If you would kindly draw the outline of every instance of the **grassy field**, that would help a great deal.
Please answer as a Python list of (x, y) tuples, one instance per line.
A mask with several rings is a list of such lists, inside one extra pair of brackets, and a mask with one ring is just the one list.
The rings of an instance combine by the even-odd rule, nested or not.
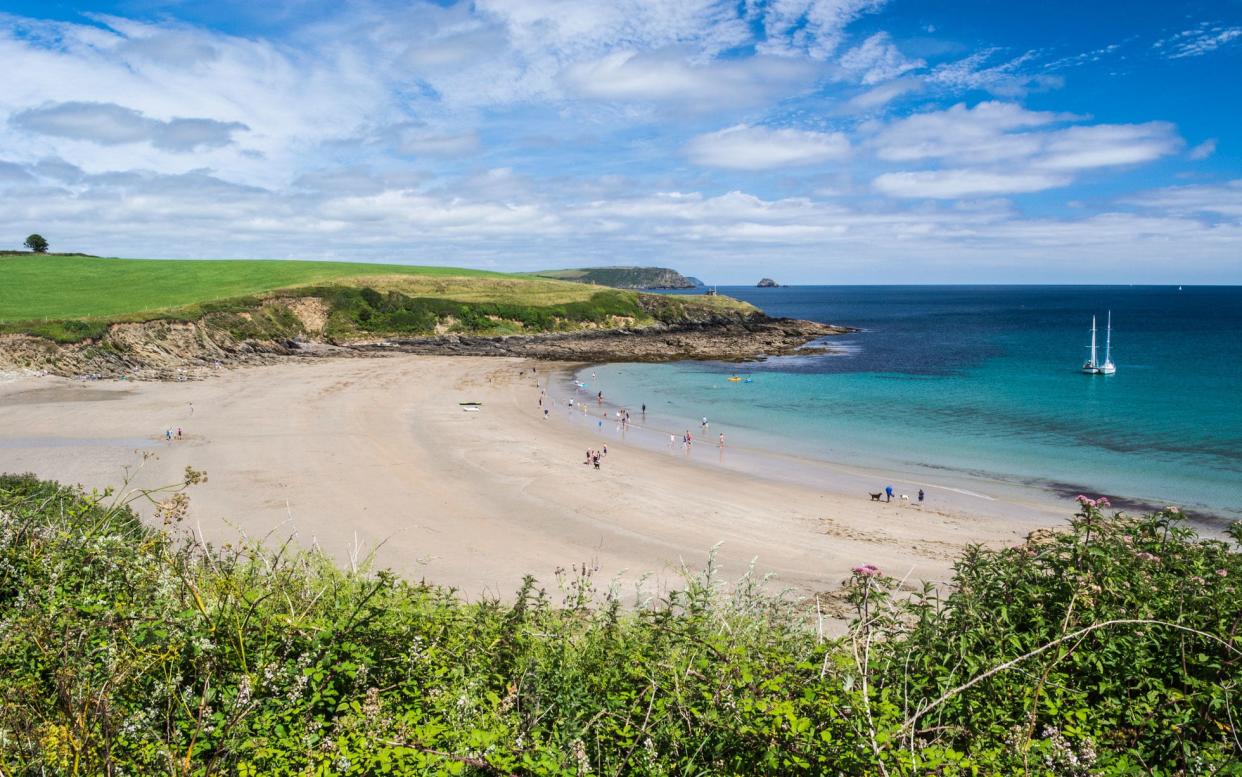
[(330, 262), (240, 260), (146, 260), (27, 255), (0, 257), (0, 322), (72, 319), (112, 319), (260, 293), (276, 289), (381, 276), (389, 283), (404, 276), (425, 281), (447, 277), (506, 278), (503, 274), (457, 268)]
[(306, 334), (296, 316), (280, 306), (261, 308), (265, 299), (314, 296), (328, 304), (327, 324), (322, 334), (341, 340), (382, 335), (419, 336), (437, 331), (497, 335), (681, 320), (707, 308), (719, 313), (755, 312), (749, 304), (722, 297), (672, 296), (656, 311), (633, 291), (545, 278), (448, 267), (263, 260), (143, 260), (72, 256), (0, 256), (0, 333), (32, 334), (67, 344), (102, 338), (112, 323), (161, 319), (194, 321), (210, 317), (211, 324), (240, 339), (281, 340)]

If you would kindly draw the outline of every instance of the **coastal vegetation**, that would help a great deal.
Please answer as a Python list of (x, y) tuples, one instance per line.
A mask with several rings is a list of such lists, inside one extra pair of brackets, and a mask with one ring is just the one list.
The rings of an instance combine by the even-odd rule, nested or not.
[(322, 333), (338, 338), (384, 335), (424, 335), (445, 331), (493, 335), (523, 332), (564, 331), (586, 326), (651, 324), (692, 308), (746, 314), (757, 313), (753, 307), (728, 298), (687, 297), (670, 303), (640, 299), (638, 292), (596, 288), (578, 283), (457, 268), (327, 262), (236, 260), (203, 261), (108, 259), (80, 256), (44, 257), (21, 255), (0, 258), (0, 332), (33, 334), (62, 344), (102, 338), (112, 324), (131, 322), (208, 320), (216, 326), (242, 339), (291, 338), (306, 334), (306, 322), (286, 303), (313, 298), (327, 320)]
[(696, 279), (687, 277), (672, 269), (657, 267), (597, 267), (538, 271), (530, 275), (626, 289), (689, 289), (702, 287), (702, 283)]
[[(839, 590), (801, 601), (750, 575), (725, 587), (711, 566), (660, 598), (631, 595), (595, 580), (590, 568), (569, 567), (555, 581), (528, 581), (511, 598), (466, 603), (447, 590), (355, 564), (341, 568), (319, 553), (248, 541), (210, 548), (183, 526), (190, 488), (207, 475), (187, 469), (182, 484), (156, 491), (92, 494), (25, 476), (0, 477), (0, 772), (7, 774), (774, 774), (1242, 775), (1238, 695), (1242, 690), (1242, 556), (1236, 543), (1198, 537), (1172, 508), (1140, 518), (1111, 513), (1107, 502), (1081, 498), (1081, 511), (1059, 531), (1039, 532), (1013, 548), (967, 550), (947, 591), (906, 585), (862, 560)], [(842, 638), (824, 637), (821, 617), (843, 610), (851, 625)], [(157, 529), (144, 525), (131, 508), (149, 500)]]

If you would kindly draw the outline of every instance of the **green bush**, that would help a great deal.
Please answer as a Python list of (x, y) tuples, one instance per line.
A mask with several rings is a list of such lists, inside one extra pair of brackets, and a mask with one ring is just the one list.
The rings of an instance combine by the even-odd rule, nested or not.
[[(1167, 512), (1143, 519), (1107, 518), (1089, 504), (1067, 529), (1005, 550), (974, 549), (960, 562), (951, 594), (898, 595), (897, 583), (867, 564), (856, 569), (842, 594), (857, 612), (848, 636), (838, 641), (817, 637), (813, 608), (767, 593), (763, 581), (747, 576), (726, 593), (710, 568), (661, 600), (623, 602), (616, 590), (597, 590), (589, 569), (568, 569), (550, 591), (529, 580), (509, 602), (463, 603), (449, 591), (382, 572), (344, 571), (317, 553), (239, 545), (208, 549), (178, 527), (188, 505), (183, 488), (204, 477), (188, 469), (184, 483), (170, 489), (129, 495), (86, 494), (27, 476), (0, 477), (0, 772), (7, 774), (890, 774), (1239, 774), (1240, 553), (1220, 542), (1198, 539)], [(144, 528), (128, 505), (134, 498), (151, 499), (160, 529)]]

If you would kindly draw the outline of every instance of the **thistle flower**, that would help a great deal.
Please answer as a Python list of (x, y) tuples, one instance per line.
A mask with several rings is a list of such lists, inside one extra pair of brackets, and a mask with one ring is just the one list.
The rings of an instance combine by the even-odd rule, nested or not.
[(854, 567), (851, 571), (856, 575), (867, 577), (875, 577), (881, 574), (880, 570), (875, 566), (871, 564), (865, 564), (865, 565)]

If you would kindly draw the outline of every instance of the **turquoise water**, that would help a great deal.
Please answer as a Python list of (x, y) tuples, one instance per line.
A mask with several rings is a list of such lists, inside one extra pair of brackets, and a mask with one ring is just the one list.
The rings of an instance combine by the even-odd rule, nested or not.
[[(721, 288), (720, 292), (755, 303), (768, 313), (855, 326), (863, 331), (830, 341), (838, 353), (775, 358), (749, 366), (699, 362), (603, 365), (579, 373), (589, 383), (591, 371), (609, 400), (634, 408), (646, 403), (651, 411), (698, 433), (701, 416), (710, 417), (712, 439), (723, 430), (731, 441), (795, 452), (833, 462), (898, 471), (999, 479), (1063, 494), (1085, 492), (1148, 504), (1176, 504), (1217, 517), (1242, 518), (1242, 287), (998, 287), (851, 287)], [(1112, 309), (1114, 376), (1086, 376), (1077, 371), (1085, 356), (1092, 313), (1103, 318)], [(734, 372), (753, 379), (749, 384), (728, 382)]]

